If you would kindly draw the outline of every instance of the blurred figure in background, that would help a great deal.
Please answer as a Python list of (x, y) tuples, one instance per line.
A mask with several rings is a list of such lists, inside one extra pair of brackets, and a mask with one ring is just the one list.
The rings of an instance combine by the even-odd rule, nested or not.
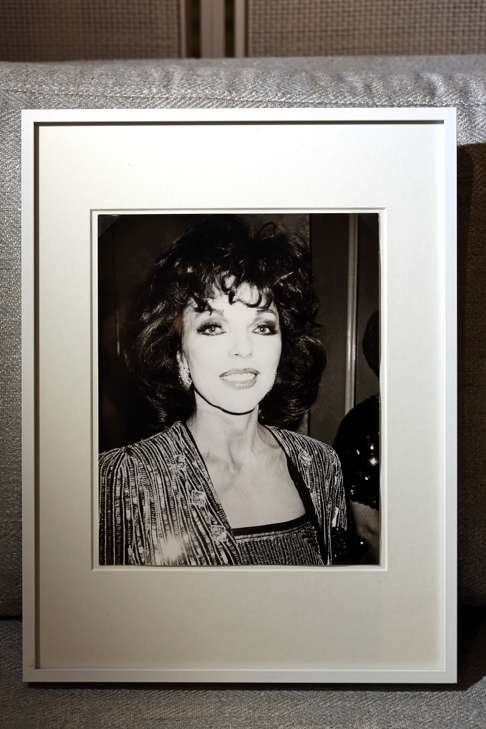
[[(380, 401), (378, 392), (360, 403), (348, 412), (340, 424), (334, 443), (334, 447), (340, 458), (347, 501), (350, 507), (348, 515), (349, 523), (349, 546), (346, 563), (379, 564), (380, 540)], [(368, 321), (362, 344), (365, 357), (368, 364), (378, 378), (379, 374), (379, 314), (376, 310)]]

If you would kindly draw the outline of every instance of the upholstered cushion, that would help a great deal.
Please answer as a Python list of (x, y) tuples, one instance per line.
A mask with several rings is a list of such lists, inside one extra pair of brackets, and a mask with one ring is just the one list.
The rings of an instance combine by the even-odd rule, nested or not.
[(15, 615), (20, 613), (21, 509), (21, 485), (20, 220), (20, 110), (24, 108), (233, 107), (336, 106), (458, 106), (459, 177), (459, 301), (460, 319), (459, 352), (460, 375), (459, 408), (460, 455), (459, 482), (460, 587), (462, 601), (471, 604), (486, 604), (486, 500), (483, 495), (486, 467), (486, 410), (485, 406), (486, 378), (486, 244), (486, 146), (486, 56), (459, 56), (455, 57), (265, 59), (194, 61), (83, 62), (62, 64), (0, 64), (0, 140), (1, 340), (0, 392), (1, 396), (0, 441), (0, 482), (2, 505), (0, 518), (0, 615)]
[(395, 3), (388, 0), (293, 0), (246, 0), (246, 56), (268, 56), (389, 55), (486, 53), (486, 5), (476, 0), (404, 0)]
[(3, 0), (0, 4), (0, 59), (7, 61), (58, 61), (84, 59), (141, 58), (171, 58), (183, 56), (183, 3), (178, 0), (118, 0), (70, 0), (66, 3), (55, 0)]

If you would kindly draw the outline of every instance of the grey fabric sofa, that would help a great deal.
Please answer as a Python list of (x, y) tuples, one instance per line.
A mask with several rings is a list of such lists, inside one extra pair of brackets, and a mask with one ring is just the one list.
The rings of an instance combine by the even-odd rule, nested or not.
[[(344, 727), (403, 728), (417, 726), (478, 729), (486, 725), (486, 501), (483, 494), (486, 477), (486, 285), (486, 56), (431, 56), (427, 57), (352, 57), (202, 61), (117, 61), (52, 64), (0, 64), (0, 135), (1, 355), (0, 484), (2, 499), (0, 539), (0, 676), (0, 713), (4, 727), (122, 727), (131, 721), (139, 727), (162, 725), (188, 727)], [(91, 108), (250, 107), (339, 106), (457, 106), (458, 116), (459, 428), (459, 540), (461, 625), (460, 680), (459, 688), (306, 688), (176, 687), (164, 688), (28, 686), (21, 685), (21, 563), (20, 220), (20, 110), (31, 108)]]

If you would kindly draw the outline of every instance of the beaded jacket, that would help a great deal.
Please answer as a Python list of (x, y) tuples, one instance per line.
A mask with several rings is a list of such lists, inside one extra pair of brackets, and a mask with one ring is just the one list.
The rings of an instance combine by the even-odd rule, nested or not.
[[(242, 563), (237, 543), (225, 513), (212, 484), (208, 470), (187, 426), (180, 421), (163, 431), (135, 444), (101, 453), (99, 461), (99, 564), (104, 565), (208, 566), (238, 565)], [(346, 505), (339, 460), (332, 447), (305, 435), (266, 425), (285, 453), (290, 472), (298, 479), (300, 495), (319, 536), (324, 564), (331, 564), (335, 559), (335, 553), (346, 532)]]

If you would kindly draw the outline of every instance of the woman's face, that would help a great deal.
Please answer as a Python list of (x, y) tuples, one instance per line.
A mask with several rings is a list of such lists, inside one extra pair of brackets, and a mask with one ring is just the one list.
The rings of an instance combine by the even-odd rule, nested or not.
[(198, 313), (194, 305), (189, 304), (183, 312), (182, 361), (189, 369), (195, 390), (207, 403), (227, 412), (240, 414), (252, 411), (273, 387), (281, 353), (281, 336), (278, 312), (274, 304), (267, 309), (249, 305), (258, 301), (259, 293), (244, 283), (238, 290), (232, 304), (227, 295), (218, 292), (209, 300), (207, 310)]

